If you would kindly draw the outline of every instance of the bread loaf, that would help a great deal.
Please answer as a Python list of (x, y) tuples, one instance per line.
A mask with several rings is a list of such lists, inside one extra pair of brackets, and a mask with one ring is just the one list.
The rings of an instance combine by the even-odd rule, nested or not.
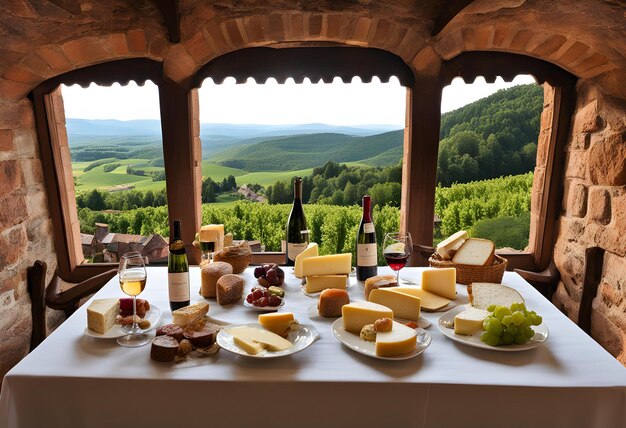
[(324, 317), (338, 317), (342, 315), (342, 307), (346, 304), (350, 304), (350, 299), (347, 291), (342, 289), (326, 289), (321, 292), (318, 304), (318, 313)]
[(495, 250), (495, 245), (491, 240), (476, 238), (470, 238), (461, 245), (452, 258), (453, 263), (458, 264), (480, 266), (486, 266), (492, 263)]
[(217, 261), (219, 262), (208, 263), (203, 266), (201, 270), (201, 283), (200, 294), (205, 298), (216, 298), (216, 285), (219, 278), (227, 274), (233, 274), (233, 268), (229, 263)]
[(393, 275), (379, 275), (366, 279), (365, 284), (365, 299), (369, 301), (369, 296), (372, 290), (383, 287), (394, 287), (398, 285), (396, 281), (396, 277)]
[(467, 288), (470, 304), (475, 308), (486, 310), (489, 305), (494, 304), (508, 307), (513, 303), (524, 303), (524, 300), (518, 291), (510, 287), (499, 284), (491, 283), (473, 282)]
[(214, 261), (220, 261), (228, 263), (232, 266), (234, 274), (242, 273), (248, 266), (251, 260), (251, 249), (247, 241), (240, 241), (239, 243), (232, 245), (214, 253), (213, 258)]
[(244, 279), (238, 276), (233, 274), (227, 274), (218, 279), (216, 288), (217, 292), (217, 302), (221, 305), (225, 305), (234, 303), (241, 299), (243, 295)]

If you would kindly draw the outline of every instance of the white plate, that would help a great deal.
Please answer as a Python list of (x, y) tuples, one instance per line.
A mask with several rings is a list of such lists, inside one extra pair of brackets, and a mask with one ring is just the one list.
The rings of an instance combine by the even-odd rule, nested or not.
[[(116, 324), (103, 334), (98, 333), (91, 330), (87, 327), (85, 327), (84, 333), (86, 336), (103, 339), (112, 339), (127, 335), (128, 333), (122, 331), (122, 325)], [(156, 328), (160, 320), (161, 316), (161, 310), (157, 306), (150, 304), (150, 310), (146, 314), (144, 318), (150, 321), (150, 327), (147, 329), (139, 329), (139, 333), (144, 333), (152, 330)]]
[(439, 318), (438, 325), (439, 329), (443, 335), (456, 342), (474, 347), (503, 352), (511, 352), (522, 351), (535, 348), (539, 346), (547, 340), (549, 332), (545, 322), (538, 326), (531, 326), (535, 332), (535, 336), (526, 343), (522, 345), (516, 345), (516, 344), (500, 346), (492, 346), (482, 342), (480, 338), (481, 331), (471, 336), (465, 335), (461, 335), (454, 333), (454, 329), (445, 325), (453, 325), (454, 317), (461, 312), (467, 309), (467, 306), (463, 305), (454, 308), (444, 314)]
[[(264, 350), (255, 355), (249, 354), (240, 348), (234, 343), (233, 336), (229, 333), (229, 329), (237, 326), (231, 325), (221, 330), (218, 334), (216, 340), (219, 345), (225, 350), (245, 357), (265, 359), (281, 357), (291, 355), (301, 351), (313, 344), (320, 336), (318, 332), (313, 326), (309, 325), (300, 324), (296, 330), (290, 332), (287, 338), (294, 345), (283, 351), (279, 351), (275, 352)], [(250, 323), (241, 325), (245, 326), (263, 328), (259, 323)]]
[(283, 298), (280, 305), (276, 306), (266, 306), (262, 307), (258, 306), (254, 306), (253, 304), (249, 303), (244, 299), (243, 301), (244, 306), (245, 306), (251, 309), (261, 312), (267, 312), (278, 311), (285, 303), (284, 298)]
[(359, 353), (373, 358), (385, 360), (404, 360), (412, 358), (424, 352), (431, 342), (431, 336), (424, 330), (420, 328), (416, 329), (417, 333), (417, 347), (410, 353), (395, 357), (380, 357), (375, 354), (375, 343), (362, 340), (359, 336), (344, 330), (342, 318), (338, 318), (332, 325), (332, 330), (335, 337), (347, 347)]

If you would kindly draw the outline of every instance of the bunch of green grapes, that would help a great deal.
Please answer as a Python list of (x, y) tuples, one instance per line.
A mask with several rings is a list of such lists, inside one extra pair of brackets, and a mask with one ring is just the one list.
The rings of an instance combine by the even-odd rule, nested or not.
[(542, 317), (536, 314), (536, 312), (527, 310), (524, 303), (513, 303), (510, 307), (495, 305), (491, 305), (486, 309), (492, 313), (483, 320), (483, 328), (484, 332), (481, 335), (481, 341), (492, 346), (516, 344), (521, 345), (527, 342), (533, 337), (535, 333), (531, 326), (539, 326), (542, 322)]

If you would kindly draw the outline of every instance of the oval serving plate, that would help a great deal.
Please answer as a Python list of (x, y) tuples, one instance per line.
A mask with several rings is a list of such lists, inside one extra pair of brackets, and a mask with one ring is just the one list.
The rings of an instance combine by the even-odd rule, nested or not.
[[(103, 334), (98, 333), (91, 330), (87, 327), (85, 327), (84, 334), (87, 336), (100, 339), (114, 339), (123, 336), (127, 335), (128, 333), (122, 330), (122, 325), (116, 324)], [(139, 329), (139, 333), (145, 333), (155, 329), (160, 321), (161, 315), (161, 311), (158, 307), (154, 305), (150, 305), (150, 310), (146, 314), (144, 318), (150, 321), (150, 327), (147, 329)]]

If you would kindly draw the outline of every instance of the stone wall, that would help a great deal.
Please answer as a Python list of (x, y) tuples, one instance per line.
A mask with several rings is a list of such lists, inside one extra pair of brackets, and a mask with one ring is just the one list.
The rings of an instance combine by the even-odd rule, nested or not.
[(604, 250), (603, 265), (597, 295), (593, 302), (591, 333), (596, 340), (622, 363), (626, 365), (626, 102), (604, 96), (596, 86), (583, 80), (577, 87), (578, 98), (567, 149), (562, 215), (559, 221), (559, 231), (554, 254), (554, 260), (561, 273), (561, 280), (553, 300), (572, 320), (577, 321), (582, 292), (585, 269), (585, 249), (598, 247)]
[[(0, 101), (0, 268), (0, 377), (29, 352), (32, 325), (30, 303), (26, 282), (26, 269), (38, 259), (48, 263), (48, 282), (57, 264), (42, 167), (40, 160), (34, 124), (33, 108), (29, 100), (22, 100), (18, 102)], [(50, 311), (50, 325), (55, 325), (58, 319), (58, 312)]]

